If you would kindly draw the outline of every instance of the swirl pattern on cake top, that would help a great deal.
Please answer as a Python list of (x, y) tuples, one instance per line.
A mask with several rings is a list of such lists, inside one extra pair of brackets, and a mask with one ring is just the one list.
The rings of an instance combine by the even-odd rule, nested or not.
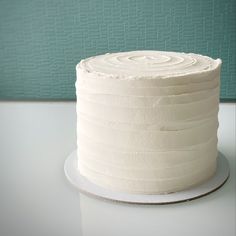
[(127, 78), (127, 76), (133, 77), (135, 79), (144, 77), (147, 78), (162, 78), (171, 77), (174, 75), (183, 75), (197, 73), (212, 70), (216, 68), (220, 63), (220, 59), (214, 60), (208, 57), (196, 54), (188, 53), (190, 54), (173, 52), (153, 51), (134, 51), (132, 52), (108, 53), (104, 55), (101, 55), (82, 60), (80, 66), (88, 71), (93, 73), (109, 75)]
[(213, 175), (216, 167), (217, 149), (217, 139), (219, 92), (219, 84), (221, 63), (220, 59), (215, 60), (201, 55), (172, 52), (152, 51), (133, 51), (101, 55), (82, 60), (77, 66), (76, 92), (77, 96), (77, 136), (79, 171), (92, 182), (103, 187), (118, 191), (147, 194), (162, 194), (182, 190), (205, 181)]

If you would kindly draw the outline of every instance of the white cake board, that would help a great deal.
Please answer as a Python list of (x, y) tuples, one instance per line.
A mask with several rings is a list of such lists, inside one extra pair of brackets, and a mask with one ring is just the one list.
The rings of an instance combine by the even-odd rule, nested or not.
[(157, 195), (137, 194), (132, 194), (112, 191), (96, 185), (88, 180), (88, 179), (80, 175), (79, 171), (77, 167), (77, 154), (76, 150), (70, 154), (66, 160), (64, 166), (65, 173), (69, 181), (83, 193), (95, 196), (96, 197), (103, 198), (115, 201), (121, 202), (141, 204), (167, 204), (181, 202), (195, 199), (204, 196), (213, 192), (220, 188), (227, 180), (229, 176), (229, 167), (227, 159), (219, 151), (217, 162), (217, 167), (215, 175), (212, 178), (200, 185), (190, 188), (186, 190), (168, 194)]

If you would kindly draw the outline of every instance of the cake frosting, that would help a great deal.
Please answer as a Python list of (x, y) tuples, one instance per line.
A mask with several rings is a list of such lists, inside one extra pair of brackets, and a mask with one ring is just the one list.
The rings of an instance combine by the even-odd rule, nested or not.
[(111, 190), (131, 193), (150, 194), (164, 194), (183, 190), (203, 182), (210, 178), (216, 170), (219, 91), (221, 60), (190, 53), (167, 52), (159, 51), (132, 51), (100, 55), (83, 60), (76, 66), (77, 74), (76, 88), (77, 102), (77, 137), (78, 171), (92, 182), (98, 185)]

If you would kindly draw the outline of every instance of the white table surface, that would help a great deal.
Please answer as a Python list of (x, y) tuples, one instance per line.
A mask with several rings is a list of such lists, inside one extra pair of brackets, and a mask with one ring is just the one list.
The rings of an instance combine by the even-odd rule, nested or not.
[(80, 235), (87, 236), (134, 236), (171, 235), (192, 236), (196, 235), (207, 236), (236, 236), (235, 226), (236, 216), (236, 188), (235, 184), (236, 154), (236, 129), (235, 125), (236, 113), (236, 104), (221, 104), (219, 116), (220, 126), (218, 134), (219, 140), (219, 148), (229, 160), (231, 172), (230, 179), (221, 189), (207, 196), (193, 201), (176, 204), (159, 206), (135, 205), (117, 203), (95, 199), (79, 193), (67, 180), (64, 175), (63, 167), (65, 158), (76, 148), (76, 123), (75, 102), (0, 102), (0, 236), (35, 236), (39, 235), (62, 236)]

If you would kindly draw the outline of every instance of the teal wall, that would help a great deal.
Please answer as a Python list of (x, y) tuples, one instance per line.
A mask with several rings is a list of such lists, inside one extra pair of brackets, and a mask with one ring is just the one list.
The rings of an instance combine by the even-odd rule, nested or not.
[(220, 57), (223, 61), (221, 88), (221, 99), (236, 99), (236, 17), (236, 0), (230, 0), (129, 0), (120, 1), (116, 0), (0, 0), (0, 99), (75, 99), (75, 65), (83, 58), (102, 53), (109, 52), (143, 49), (170, 50), (177, 51), (192, 52), (209, 55), (214, 58)]

